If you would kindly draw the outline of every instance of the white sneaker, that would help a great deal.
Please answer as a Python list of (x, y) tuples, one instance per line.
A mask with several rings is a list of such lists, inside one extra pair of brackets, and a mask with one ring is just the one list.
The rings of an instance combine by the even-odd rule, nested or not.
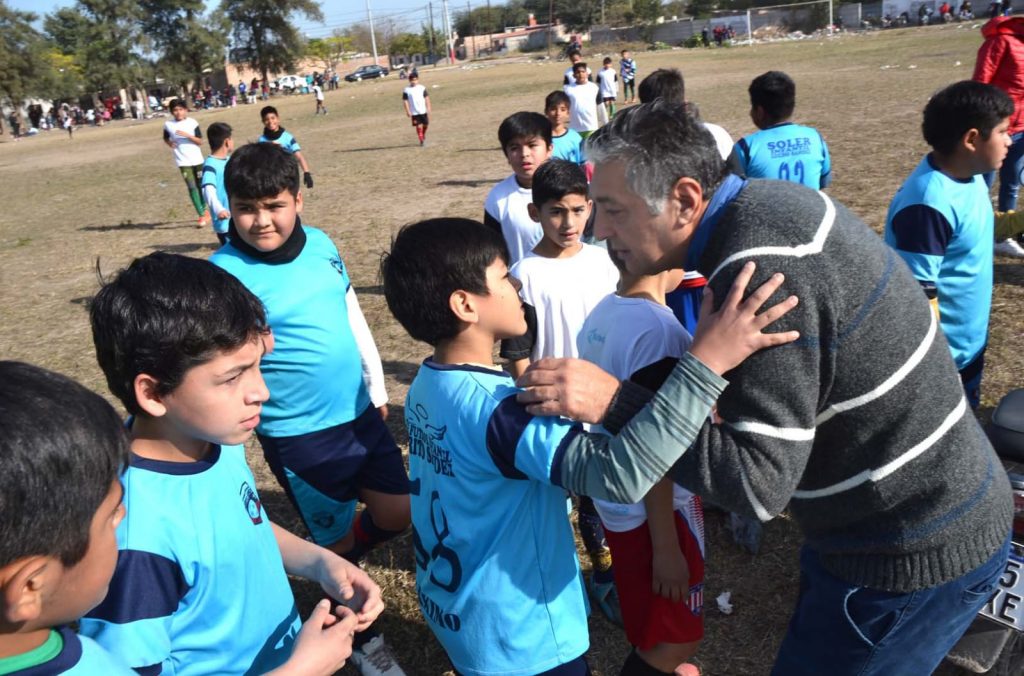
[(354, 649), (350, 658), (351, 663), (355, 665), (363, 676), (405, 676), (405, 673), (398, 664), (390, 648), (384, 641), (383, 635), (377, 635), (358, 649)]
[(1024, 258), (1024, 249), (1014, 238), (1009, 238), (998, 243), (994, 247), (994, 254), (1003, 256), (1018, 258)]

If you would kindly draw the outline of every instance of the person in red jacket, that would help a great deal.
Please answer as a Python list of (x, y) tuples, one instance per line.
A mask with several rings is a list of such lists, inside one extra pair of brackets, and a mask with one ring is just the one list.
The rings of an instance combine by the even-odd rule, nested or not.
[[(999, 212), (1015, 210), (1021, 182), (1021, 173), (1024, 168), (1024, 17), (1010, 17), (996, 16), (983, 25), (982, 30), (984, 41), (978, 52), (973, 80), (994, 85), (1005, 91), (1014, 102), (1015, 110), (1010, 119), (1011, 146), (999, 171), (1000, 183), (997, 208)], [(1013, 238), (996, 244), (995, 253), (1016, 257), (1024, 257), (1024, 248)], [(990, 187), (994, 184), (996, 172), (985, 174), (985, 181)]]

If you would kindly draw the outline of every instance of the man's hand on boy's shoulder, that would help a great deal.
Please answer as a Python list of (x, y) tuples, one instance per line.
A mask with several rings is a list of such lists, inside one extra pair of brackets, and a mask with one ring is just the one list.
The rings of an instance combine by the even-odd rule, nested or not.
[(317, 568), (316, 580), (328, 595), (353, 610), (357, 617), (356, 631), (362, 631), (369, 627), (383, 611), (384, 607), (380, 588), (365, 571), (331, 551), (324, 549)]

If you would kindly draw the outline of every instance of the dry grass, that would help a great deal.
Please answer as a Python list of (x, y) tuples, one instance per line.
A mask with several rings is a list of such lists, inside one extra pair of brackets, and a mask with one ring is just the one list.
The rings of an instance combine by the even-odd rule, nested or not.
[[(467, 70), (421, 71), (434, 105), (428, 148), (420, 149), (402, 111), (398, 80), (364, 82), (327, 93), (330, 116), (314, 118), (312, 97), (277, 99), (284, 123), (301, 141), (318, 183), (306, 196), (305, 221), (326, 230), (336, 241), (348, 265), (383, 358), (395, 413), (427, 347), (412, 342), (388, 315), (377, 279), (377, 259), (400, 224), (440, 214), (479, 217), (488, 188), (509, 173), (497, 146), (496, 127), (504, 116), (519, 109), (540, 109), (544, 95), (558, 85), (565, 64), (522, 60)], [(108, 273), (155, 249), (206, 257), (214, 248), (210, 232), (194, 229), (192, 211), (168, 151), (160, 142), (160, 121), (122, 123), (77, 132), (72, 142), (58, 132), (0, 146), (0, 181), (5, 199), (0, 221), (0, 358), (25, 360), (66, 373), (98, 391), (107, 392), (91, 348), (84, 304), (97, 287), (95, 263)], [(699, 103), (705, 119), (724, 125), (735, 137), (753, 131), (747, 115), (746, 86), (752, 77), (770, 68), (786, 70), (799, 82), (798, 120), (820, 127), (832, 150), (836, 181), (830, 192), (879, 230), (892, 194), (926, 150), (919, 134), (920, 113), (929, 93), (949, 82), (969, 77), (980, 38), (978, 30), (961, 25), (879, 32), (824, 42), (810, 41), (745, 48), (638, 53), (642, 75), (661, 65), (684, 69), (690, 98)], [(764, 551), (754, 558), (732, 546), (720, 514), (708, 515), (707, 635), (697, 660), (707, 675), (766, 674), (784, 630), (795, 597), (798, 530), (784, 517), (767, 525)], [(406, 537), (371, 555), (369, 570), (384, 588), (389, 607), (379, 623), (410, 675), (440, 674), (449, 667), (415, 605), (410, 539)], [(1018, 317), (1024, 266), (1002, 259), (996, 261), (996, 286), (985, 396), (987, 406), (1022, 381), (1018, 356), (1022, 323)], [(598, 674), (615, 674), (628, 648), (620, 633), (597, 616), (591, 619), (591, 662)], [(195, 114), (203, 127), (218, 119), (232, 124), (238, 144), (257, 137), (260, 127), (256, 105)], [(250, 454), (267, 508), (285, 525), (301, 529), (257, 451)], [(737, 612), (727, 617), (715, 611), (713, 597), (728, 588)], [(295, 583), (305, 613), (315, 593), (307, 584)], [(406, 438), (400, 415), (393, 415), (392, 430), (403, 445)]]

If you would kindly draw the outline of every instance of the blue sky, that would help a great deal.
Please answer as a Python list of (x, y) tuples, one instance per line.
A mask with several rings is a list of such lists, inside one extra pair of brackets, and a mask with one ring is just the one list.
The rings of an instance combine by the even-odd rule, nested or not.
[[(333, 30), (357, 22), (366, 21), (365, 0), (320, 0), (325, 21), (321, 24), (299, 21), (300, 28), (310, 37), (323, 37), (331, 34)], [(402, 26), (418, 30), (419, 25), (426, 22), (428, 0), (370, 0), (375, 20), (391, 20)], [(51, 12), (55, 9), (75, 4), (74, 0), (6, 0), (8, 5), (20, 10), (31, 11), (41, 15)], [(433, 0), (435, 25), (441, 26), (441, 0)], [(463, 0), (451, 0), (449, 9), (453, 13), (465, 9), (467, 3)], [(474, 0), (470, 3), (475, 7), (486, 4), (486, 0)], [(208, 0), (207, 5), (211, 6), (216, 3)]]

